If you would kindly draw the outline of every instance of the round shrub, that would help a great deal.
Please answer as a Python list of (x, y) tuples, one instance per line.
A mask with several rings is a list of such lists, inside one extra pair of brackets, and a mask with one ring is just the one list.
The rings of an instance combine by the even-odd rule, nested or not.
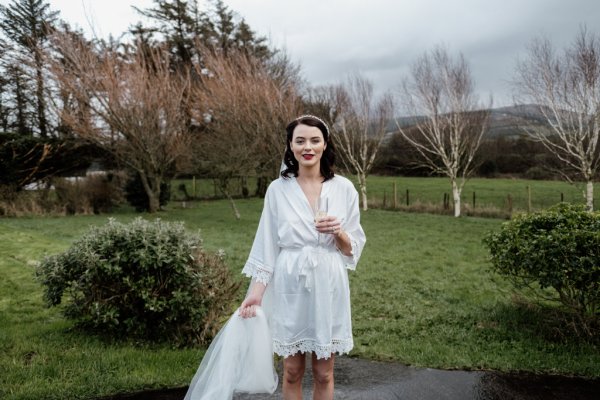
[(508, 278), (518, 287), (538, 285), (542, 289), (549, 288), (554, 289), (558, 300), (566, 307), (584, 317), (598, 318), (600, 308), (600, 212), (586, 212), (583, 207), (561, 203), (553, 208), (533, 214), (517, 216), (514, 220), (504, 223), (500, 231), (495, 233), (489, 233), (484, 239), (484, 243), (489, 247), (493, 269)]
[(158, 219), (152, 222), (138, 218), (128, 224), (123, 224), (111, 219), (105, 226), (93, 227), (62, 254), (46, 257), (39, 266), (37, 274), (45, 288), (44, 296), (49, 306), (59, 305), (65, 299), (64, 312), (66, 316), (76, 321), (79, 326), (112, 336), (132, 338), (151, 341), (169, 341), (178, 345), (206, 343), (216, 332), (220, 318), (231, 311), (230, 305), (239, 287), (225, 264), (221, 253), (210, 254), (203, 250), (199, 235), (186, 232), (182, 223), (169, 223)]

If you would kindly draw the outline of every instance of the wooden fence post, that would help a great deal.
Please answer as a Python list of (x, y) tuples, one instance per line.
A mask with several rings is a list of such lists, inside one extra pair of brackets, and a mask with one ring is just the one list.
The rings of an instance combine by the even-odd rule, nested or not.
[(472, 206), (473, 210), (475, 209), (476, 205), (476, 193), (477, 192), (473, 191), (472, 202)]
[(192, 189), (193, 197), (195, 200), (196, 196), (196, 180), (195, 176), (193, 176), (192, 183)]
[(409, 189), (406, 189), (406, 206), (408, 207), (410, 205), (409, 194)]

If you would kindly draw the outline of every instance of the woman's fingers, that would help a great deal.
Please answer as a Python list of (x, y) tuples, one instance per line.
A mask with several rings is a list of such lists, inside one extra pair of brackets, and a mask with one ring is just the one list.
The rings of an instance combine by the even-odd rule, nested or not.
[(321, 220), (315, 224), (316, 229), (321, 233), (328, 233), (333, 234), (338, 232), (341, 228), (340, 220), (333, 216), (329, 216)]
[(243, 318), (251, 318), (256, 316), (256, 305), (251, 305), (240, 309), (239, 315)]

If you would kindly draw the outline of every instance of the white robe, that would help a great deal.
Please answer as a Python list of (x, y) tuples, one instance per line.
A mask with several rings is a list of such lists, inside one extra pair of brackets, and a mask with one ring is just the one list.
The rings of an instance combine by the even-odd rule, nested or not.
[(248, 259), (242, 272), (257, 281), (268, 285), (263, 305), (270, 324), (274, 352), (285, 357), (301, 352), (315, 352), (318, 359), (329, 358), (332, 353), (344, 354), (353, 348), (349, 284), (347, 270), (355, 268), (366, 240), (360, 221), (358, 194), (351, 182), (345, 178), (338, 175), (322, 184), (321, 198), (327, 198), (328, 209), (326, 214), (335, 216), (342, 221), (342, 228), (349, 236), (352, 247), (352, 256), (345, 256), (337, 249), (332, 235), (318, 233), (315, 227), (313, 210), (295, 177), (280, 178), (272, 182), (267, 191), (257, 233)]

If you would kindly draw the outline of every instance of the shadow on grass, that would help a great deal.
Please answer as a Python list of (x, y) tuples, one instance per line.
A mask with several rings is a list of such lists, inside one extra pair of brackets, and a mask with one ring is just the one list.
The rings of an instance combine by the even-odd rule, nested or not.
[(481, 323), (484, 328), (489, 327), (498, 328), (505, 332), (517, 332), (521, 336), (538, 338), (550, 343), (563, 344), (581, 344), (600, 345), (600, 320), (596, 318), (584, 319), (580, 316), (555, 306), (538, 304), (529, 301), (522, 297), (514, 296), (511, 303), (500, 304), (486, 312), (489, 317)]

